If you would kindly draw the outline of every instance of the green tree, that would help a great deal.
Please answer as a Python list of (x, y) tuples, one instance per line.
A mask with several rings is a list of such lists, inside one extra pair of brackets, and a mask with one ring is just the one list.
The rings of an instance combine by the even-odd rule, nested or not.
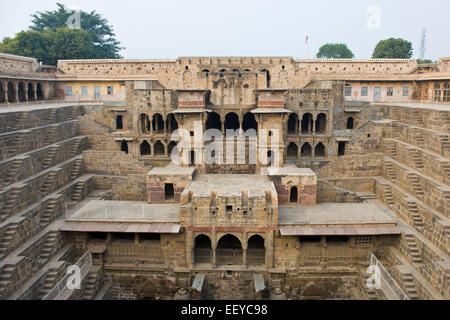
[(8, 53), (18, 55), (34, 57), (46, 64), (53, 65), (57, 64), (58, 59), (83, 59), (92, 58), (94, 54), (95, 48), (88, 33), (83, 30), (78, 30), (66, 28), (58, 28), (53, 30), (46, 30), (42, 32), (34, 31), (23, 31), (19, 33), (13, 38), (5, 38), (0, 45), (0, 52)]
[(375, 48), (373, 53), (372, 58), (387, 58), (404, 59), (408, 59), (412, 57), (413, 53), (412, 43), (406, 40), (399, 38), (398, 39), (392, 38), (388, 38), (390, 39), (380, 41)]
[[(108, 21), (95, 11), (89, 12), (80, 11), (81, 29), (87, 32), (94, 47), (93, 55), (89, 58), (121, 58), (119, 51), (121, 50), (120, 43), (115, 37), (112, 26), (108, 25)], [(57, 3), (57, 9), (52, 11), (38, 12), (32, 15), (32, 24), (29, 29), (41, 32), (49, 30), (54, 30), (67, 27), (67, 21), (76, 12), (67, 8), (62, 3)]]
[(320, 48), (318, 53), (317, 56), (319, 58), (354, 58), (354, 55), (352, 51), (348, 48), (346, 44), (342, 44), (336, 43), (337, 44), (327, 43)]
[(417, 62), (419, 64), (429, 64), (434, 63), (432, 60), (428, 59), (423, 59), (425, 60), (418, 59)]

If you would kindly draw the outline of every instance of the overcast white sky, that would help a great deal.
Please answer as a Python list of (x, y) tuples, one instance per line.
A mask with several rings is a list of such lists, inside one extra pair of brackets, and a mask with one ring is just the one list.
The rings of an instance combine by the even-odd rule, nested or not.
[[(146, 0), (60, 0), (61, 3), (87, 11), (95, 10), (103, 15), (113, 26), (118, 38), (126, 49), (121, 52), (125, 58), (176, 58), (182, 56), (289, 56), (305, 58), (314, 56), (322, 44), (329, 42), (345, 42), (355, 54), (356, 58), (370, 58), (378, 41), (392, 37), (401, 37), (413, 42), (414, 58), (418, 58), (422, 28), (427, 28), (426, 58), (435, 60), (444, 56), (450, 56), (449, 23), (450, 0), (296, 0), (178, 0)], [(28, 29), (32, 13), (56, 8), (56, 1), (52, 0), (0, 0), (0, 39), (6, 36), (11, 37), (20, 31)], [(368, 14), (366, 9), (375, 4), (381, 11), (380, 29), (367, 28), (367, 21), (374, 14)], [(309, 51), (305, 43), (305, 37), (309, 35)]]

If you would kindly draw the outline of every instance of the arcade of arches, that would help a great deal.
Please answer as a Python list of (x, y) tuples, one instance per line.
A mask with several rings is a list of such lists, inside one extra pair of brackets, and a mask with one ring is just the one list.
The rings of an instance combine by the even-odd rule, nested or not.
[(0, 81), (0, 103), (15, 103), (33, 101), (38, 101), (47, 99), (44, 91), (43, 86), (40, 82), (12, 81)]
[(256, 234), (249, 237), (246, 243), (242, 243), (240, 239), (236, 236), (231, 234), (224, 235), (218, 240), (216, 245), (213, 244), (211, 238), (205, 234), (201, 234), (196, 237), (193, 252), (194, 256), (192, 260), (194, 264), (209, 264), (222, 266), (227, 265), (245, 265), (252, 266), (261, 265), (261, 266), (266, 264), (266, 253), (267, 249), (265, 243), (265, 239), (261, 236)]

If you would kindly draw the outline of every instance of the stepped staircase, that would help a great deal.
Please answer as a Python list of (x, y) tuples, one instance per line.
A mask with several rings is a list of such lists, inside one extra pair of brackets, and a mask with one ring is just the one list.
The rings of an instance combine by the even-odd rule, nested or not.
[(48, 174), (45, 182), (41, 188), (41, 193), (45, 194), (49, 194), (51, 191), (55, 181), (57, 172), (56, 174), (55, 170), (48, 173)]
[(385, 161), (385, 170), (388, 178), (391, 182), (395, 182), (397, 178), (396, 175), (395, 171), (391, 162), (387, 161)]
[(13, 144), (9, 149), (7, 154), (7, 158), (10, 158), (15, 156), (21, 153), (22, 146), (24, 145), (25, 139), (25, 133), (20, 133), (20, 132), (16, 134), (15, 135), (15, 139)]
[(78, 111), (78, 107), (72, 107), (70, 112), (69, 115), (70, 119), (75, 120), (77, 119), (79, 114)]
[(54, 221), (55, 213), (57, 202), (55, 199), (50, 199), (47, 204), (44, 212), (41, 217), (40, 222), (40, 224), (43, 228), (47, 226), (53, 221)]
[(400, 113), (398, 109), (398, 108), (395, 107), (391, 107), (390, 110), (390, 117), (393, 121), (394, 120), (400, 121), (401, 119)]
[(49, 148), (47, 153), (46, 154), (45, 158), (43, 162), (43, 166), (45, 169), (50, 168), (54, 160), (55, 155), (59, 147), (53, 146)]
[(447, 179), (450, 180), (450, 162), (446, 162), (448, 163), (442, 163), (441, 167), (444, 172)]
[(408, 210), (412, 217), (414, 226), (418, 231), (422, 232), (424, 228), (424, 224), (423, 219), (419, 212), (419, 210), (415, 202), (408, 202)]
[(95, 124), (101, 128), (107, 133), (111, 133), (115, 132), (115, 130), (106, 125), (101, 122), (97, 120), (95, 120)]
[(57, 284), (59, 276), (59, 271), (56, 269), (51, 269), (46, 276), (44, 281), (42, 285), (39, 290), (39, 300), (42, 300)]
[(419, 150), (415, 149), (409, 149), (410, 154), (412, 159), (414, 163), (416, 168), (419, 169), (425, 168), (422, 160), (422, 156)]
[(367, 268), (360, 268), (360, 284), (359, 282), (360, 289), (363, 293), (366, 299), (371, 300), (378, 300), (378, 296), (376, 291), (377, 290), (368, 288), (367, 283), (368, 279), (371, 275), (367, 273)]
[(421, 185), (419, 180), (416, 175), (416, 174), (409, 172), (407, 175), (408, 179), (410, 182), (412, 186), (417, 197), (421, 199), (424, 194), (424, 192)]
[(79, 152), (81, 142), (81, 138), (76, 138), (78, 139), (75, 139), (69, 151), (71, 156), (73, 157), (80, 153)]
[(18, 230), (18, 226), (19, 225), (15, 224), (13, 225), (9, 225), (6, 230), (0, 242), (0, 258), (2, 258), (5, 256), (8, 249), (13, 241)]
[(387, 148), (391, 157), (395, 159), (397, 156), (397, 154), (396, 143), (392, 141), (389, 141), (387, 144)]
[(442, 150), (443, 152), (448, 151), (450, 151), (450, 142), (448, 137), (441, 137)]
[(16, 204), (19, 197), (20, 191), (15, 189), (8, 193), (7, 199), (5, 203), (5, 205), (0, 213), (0, 221), (4, 221), (5, 220), (10, 216), (11, 210)]
[(414, 263), (422, 263), (423, 261), (415, 240), (414, 235), (410, 234), (405, 234), (404, 236), (406, 243), (408, 252), (411, 256), (413, 264)]
[(394, 139), (398, 139), (401, 135), (401, 126), (397, 123), (393, 123), (392, 126), (392, 134)]
[(45, 118), (45, 123), (50, 124), (55, 123), (56, 121), (56, 117), (57, 109), (51, 109), (46, 119)]
[(16, 119), (16, 120), (12, 126), (11, 127), (11, 131), (18, 131), (23, 129), (23, 124), (28, 117), (28, 113), (26, 112), (21, 112)]
[(8, 265), (3, 268), (1, 275), (0, 273), (0, 298), (6, 299), (5, 294), (5, 293), (10, 285), (12, 280), (13, 272), (15, 271), (15, 267), (13, 266)]
[(74, 122), (70, 124), (70, 128), (69, 130), (72, 138), (73, 137), (74, 137), (78, 135), (78, 133), (79, 127), (78, 122)]
[(418, 300), (419, 298), (418, 292), (417, 289), (413, 275), (410, 273), (406, 273), (408, 274), (402, 274), (402, 281), (406, 292), (405, 292), (407, 296), (408, 296), (410, 300)]
[(57, 129), (57, 126), (51, 126), (48, 130), (46, 135), (44, 139), (45, 145), (47, 145), (54, 144), (52, 143), (56, 140), (55, 137)]
[(84, 291), (82, 300), (92, 300), (95, 298), (96, 292), (96, 286), (98, 279), (99, 275), (98, 268), (92, 268), (89, 274), (88, 275), (86, 282), (86, 286)]
[(392, 188), (388, 185), (386, 185), (382, 187), (383, 198), (388, 206), (388, 207), (392, 208), (393, 207), (395, 203), (394, 202), (393, 194), (392, 193)]
[(411, 114), (415, 120), (416, 122), (419, 126), (423, 126), (424, 124), (422, 113), (419, 110), (415, 109), (413, 110), (412, 110)]
[(56, 244), (58, 236), (58, 231), (53, 231), (55, 232), (50, 232), (46, 237), (45, 242), (40, 252), (40, 258), (39, 256), (40, 264), (43, 265), (49, 261), (52, 255), (53, 250), (56, 246)]
[(80, 159), (76, 159), (75, 162), (74, 167), (72, 169), (70, 174), (71, 174), (72, 179), (76, 179), (79, 175), (81, 170), (81, 168), (83, 164), (83, 160), (81, 157)]
[(19, 171), (22, 167), (25, 160), (19, 159), (16, 160), (15, 159), (4, 179), (5, 186), (11, 184), (15, 182), (18, 175)]
[(420, 147), (422, 147), (426, 144), (425, 143), (421, 135), (420, 129), (418, 128), (413, 128), (413, 137), (416, 145)]
[(81, 201), (83, 197), (83, 191), (86, 186), (86, 182), (78, 182), (76, 186), (75, 191), (71, 198), (72, 201)]

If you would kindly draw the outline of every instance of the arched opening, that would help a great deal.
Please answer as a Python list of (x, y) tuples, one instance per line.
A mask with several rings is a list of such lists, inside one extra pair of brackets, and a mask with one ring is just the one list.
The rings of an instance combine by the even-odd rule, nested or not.
[(212, 112), (208, 114), (208, 116), (206, 124), (206, 130), (215, 129), (219, 130), (220, 132), (222, 129), (222, 127), (220, 115), (215, 112)]
[(158, 114), (155, 114), (153, 117), (152, 126), (153, 124), (153, 129), (154, 133), (163, 133), (164, 131), (164, 121), (162, 115)]
[(20, 102), (22, 102), (26, 100), (26, 96), (24, 84), (21, 81), (18, 85), (18, 97)]
[(34, 99), (34, 88), (32, 83), (28, 83), (28, 101), (33, 101)]
[(298, 157), (298, 147), (296, 143), (292, 142), (291, 142), (288, 147), (287, 152), (287, 158), (290, 159), (297, 159)]
[(178, 123), (174, 115), (173, 114), (169, 114), (167, 118), (167, 124), (166, 122), (167, 127), (167, 131), (170, 133), (171, 133), (178, 129)]
[(163, 156), (165, 155), (165, 151), (164, 146), (161, 141), (157, 141), (154, 146), (154, 155), (157, 156)]
[(16, 102), (15, 86), (14, 88), (14, 86), (10, 81), (7, 86), (8, 91), (7, 94), (8, 98), (8, 102)]
[(212, 246), (211, 241), (209, 237), (205, 235), (200, 235), (195, 238), (194, 256), (194, 263), (198, 264), (207, 263), (212, 263)]
[(316, 132), (321, 134), (326, 132), (327, 128), (327, 124), (326, 115), (322, 113), (318, 115), (316, 122)]
[(121, 151), (127, 153), (125, 154), (129, 154), (128, 144), (127, 141), (123, 140), (121, 144)]
[(243, 252), (242, 245), (239, 239), (232, 235), (226, 235), (219, 240), (216, 253), (217, 259), (217, 263), (221, 265), (242, 265), (243, 261)]
[(194, 150), (191, 150), (189, 156), (189, 165), (191, 166), (195, 166), (195, 165), (196, 157), (195, 159), (196, 154)]
[(168, 151), (169, 157), (172, 156), (172, 153), (176, 154), (176, 156), (178, 156), (178, 152), (177, 143), (173, 141), (168, 145)]
[(354, 119), (353, 117), (349, 117), (347, 120), (347, 129), (352, 130), (350, 129), (354, 129)]
[(219, 74), (221, 78), (223, 78), (225, 74), (227, 71), (228, 70), (223, 69), (219, 71)]
[(291, 113), (288, 120), (288, 134), (298, 134), (299, 126), (299, 119), (297, 114), (295, 113)]
[(301, 125), (302, 129), (302, 133), (305, 134), (310, 134), (312, 133), (313, 125), (313, 118), (312, 114), (308, 113), (304, 115), (303, 116)]
[(273, 156), (274, 154), (272, 150), (271, 150), (267, 152), (267, 166), (270, 166), (274, 164), (274, 156)]
[(146, 114), (141, 114), (140, 117), (140, 126), (139, 124), (142, 133), (144, 134), (149, 132), (151, 131), (150, 124), (149, 116)]
[(6, 101), (5, 92), (3, 88), (3, 86), (0, 82), (0, 103), (5, 103)]
[(144, 156), (151, 155), (151, 148), (150, 144), (146, 141), (145, 142), (144, 140), (140, 146), (140, 152), (141, 156)]
[(246, 114), (245, 114), (242, 127), (244, 132), (246, 132), (249, 130), (254, 129), (257, 133), (258, 129), (258, 124), (253, 113), (248, 113)]
[(344, 156), (345, 155), (346, 147), (346, 142), (339, 142), (338, 145), (338, 154), (339, 158), (340, 156)]
[(239, 129), (240, 127), (239, 118), (237, 114), (233, 113), (230, 113), (226, 115), (225, 122), (225, 130), (231, 130), (235, 131)]
[(123, 130), (123, 116), (120, 115), (116, 117), (116, 129), (119, 130)]
[(42, 100), (44, 99), (42, 87), (40, 83), (37, 84), (36, 92), (37, 96), (37, 100)]
[(175, 191), (174, 184), (172, 183), (166, 183), (165, 186), (165, 201), (173, 201), (175, 197)]
[(294, 186), (294, 187), (291, 188), (290, 193), (290, 203), (298, 203), (298, 188)]
[(308, 142), (304, 144), (303, 145), (301, 151), (301, 157), (305, 157), (307, 158), (312, 156), (312, 150), (311, 146)]
[(434, 86), (434, 101), (440, 101), (441, 97), (441, 89), (440, 84), (436, 83)]
[(248, 240), (247, 259), (247, 264), (250, 265), (264, 265), (265, 263), (265, 252), (266, 254), (265, 246), (265, 242), (264, 238), (259, 235), (254, 235)]
[(315, 149), (315, 157), (325, 157), (325, 147), (321, 141), (319, 144), (318, 143)]
[(271, 78), (270, 73), (267, 69), (263, 69), (261, 72), (266, 74), (266, 87), (269, 88), (270, 88)]
[(211, 72), (207, 69), (204, 69), (203, 71), (202, 69), (202, 73), (203, 77), (208, 78), (209, 78), (209, 73)]
[(443, 101), (446, 102), (450, 102), (450, 87), (449, 83), (445, 83), (443, 89)]

